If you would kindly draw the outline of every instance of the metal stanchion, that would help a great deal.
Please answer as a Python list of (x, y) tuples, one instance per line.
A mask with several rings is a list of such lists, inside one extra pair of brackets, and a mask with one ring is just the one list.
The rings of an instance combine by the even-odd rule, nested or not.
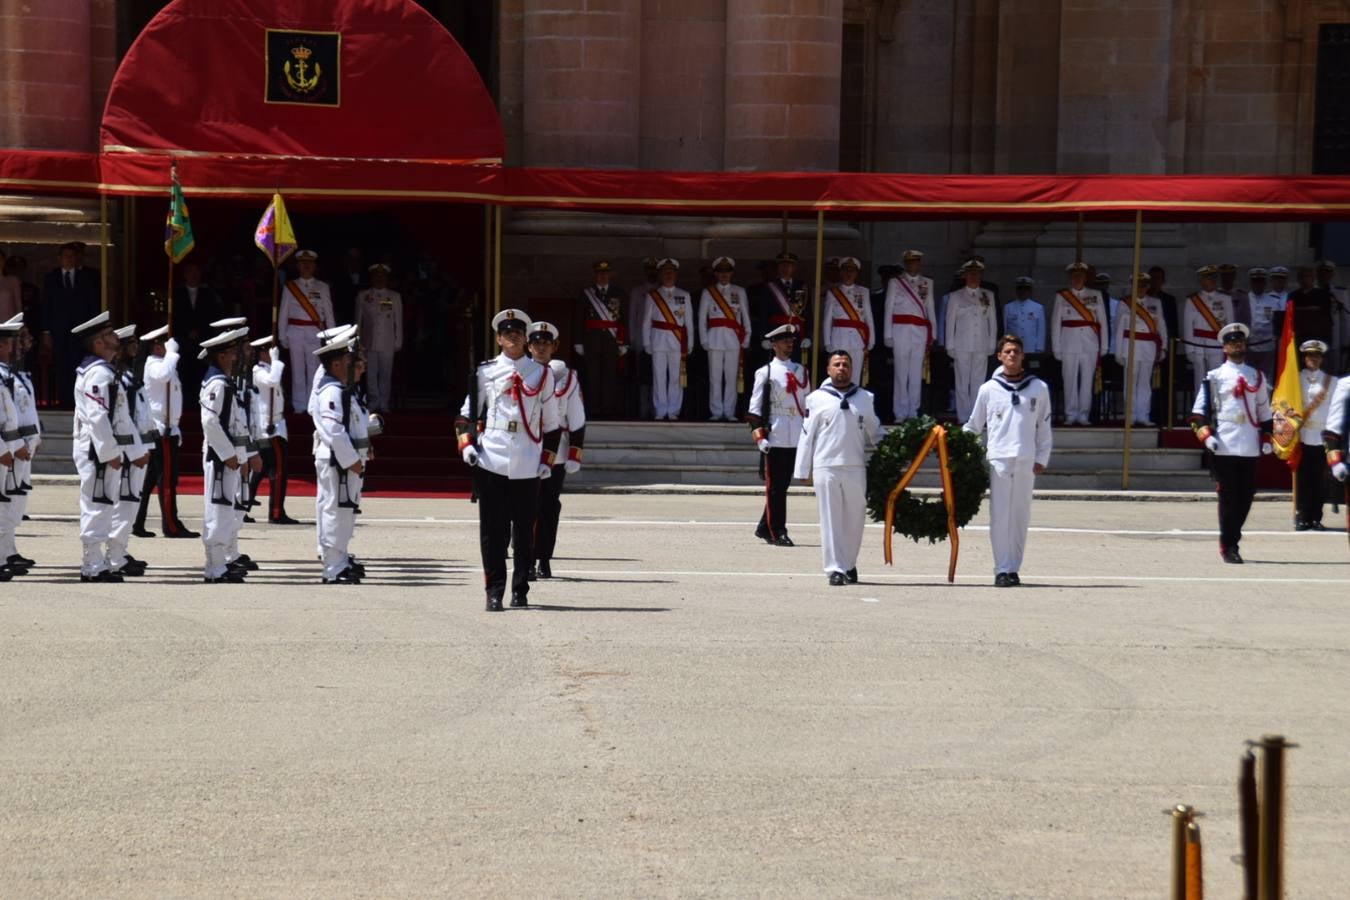
[(1283, 823), (1284, 801), (1284, 751), (1297, 746), (1286, 741), (1282, 735), (1264, 735), (1256, 745), (1262, 749), (1260, 788), (1260, 817), (1258, 863), (1258, 900), (1280, 900), (1283, 896)]
[(1187, 824), (1186, 833), (1186, 900), (1203, 900), (1203, 865), (1200, 829), (1197, 823), (1193, 820)]
[(1167, 406), (1167, 425), (1169, 429), (1175, 425), (1175, 364), (1178, 342), (1176, 337), (1172, 337), (1170, 341), (1170, 347), (1168, 355), (1168, 368), (1167, 389), (1168, 393)]
[(1257, 836), (1259, 828), (1259, 816), (1254, 755), (1249, 748), (1241, 759), (1238, 783), (1241, 857), (1243, 866), (1244, 900), (1256, 900), (1258, 892), (1259, 854)]

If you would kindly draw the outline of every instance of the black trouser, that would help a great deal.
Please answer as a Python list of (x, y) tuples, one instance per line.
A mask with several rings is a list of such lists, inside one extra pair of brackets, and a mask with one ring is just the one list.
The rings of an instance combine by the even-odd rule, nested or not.
[(1258, 459), (1254, 457), (1214, 455), (1213, 460), (1213, 473), (1217, 483), (1220, 544), (1222, 550), (1237, 550), (1241, 539), (1241, 530), (1249, 513), (1256, 490), (1256, 476)]
[(178, 456), (181, 445), (181, 437), (171, 436), (162, 436), (154, 442), (133, 528), (140, 530), (144, 529), (152, 488), (158, 491), (162, 531), (167, 535), (173, 535), (185, 530), (179, 518), (177, 506), (177, 486), (179, 474)]
[(1300, 461), (1296, 472), (1296, 492), (1297, 520), (1308, 524), (1321, 523), (1323, 516), (1324, 490), (1324, 480), (1327, 467), (1325, 448), (1321, 445), (1302, 444)]
[(529, 588), (527, 573), (534, 560), (533, 535), (539, 500), (540, 484), (538, 478), (512, 479), (475, 467), (473, 471), (477, 492), (480, 523), (480, 544), (487, 593), (492, 596), (504, 596), (506, 582), (506, 551), (514, 536), (515, 542), (513, 558), (512, 595), (527, 596)]
[(765, 508), (755, 533), (761, 537), (766, 534), (773, 539), (787, 534), (786, 515), (786, 498), (795, 464), (796, 448), (771, 447), (763, 460), (764, 466), (763, 471), (766, 495)]
[(561, 509), (561, 496), (565, 479), (566, 471), (563, 465), (554, 465), (552, 469), (552, 476), (540, 482), (539, 493), (538, 513), (534, 535), (534, 559), (547, 561), (552, 559), (556, 541)]
[(269, 482), (269, 521), (275, 523), (286, 517), (284, 506), (288, 484), (287, 441), (279, 436), (273, 435), (260, 451), (263, 467), (250, 476), (250, 496), (256, 498), (261, 481), (266, 477)]

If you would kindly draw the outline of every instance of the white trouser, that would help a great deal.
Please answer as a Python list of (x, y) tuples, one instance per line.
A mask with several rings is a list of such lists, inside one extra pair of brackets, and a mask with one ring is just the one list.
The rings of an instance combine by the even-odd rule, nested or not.
[(1134, 365), (1131, 373), (1132, 387), (1132, 421), (1137, 423), (1149, 420), (1151, 408), (1152, 376), (1155, 361), (1156, 351), (1152, 343), (1136, 341)]
[(143, 489), (146, 475), (146, 467), (133, 465), (123, 456), (123, 470), (129, 483), (129, 490), (134, 499), (120, 499), (120, 487), (121, 481), (119, 476), (119, 501), (114, 509), (112, 526), (108, 541), (108, 561), (111, 569), (119, 569), (127, 562), (127, 550), (134, 520), (138, 511), (140, 494)]
[(683, 400), (683, 388), (680, 383), (680, 352), (676, 351), (658, 351), (652, 353), (653, 377), (653, 404), (656, 419), (679, 415)]
[(1083, 421), (1088, 420), (1092, 407), (1092, 391), (1098, 358), (1093, 354), (1063, 353), (1061, 360), (1066, 422)]
[[(9, 504), (0, 504), (0, 517), (4, 517), (4, 524), (0, 526), (0, 564), (17, 553), (16, 534), (27, 506), (28, 494), (11, 495)], [(31, 461), (20, 460), (16, 458), (14, 468), (15, 484), (19, 486), (31, 480)]]
[(368, 351), (366, 376), (371, 408), (376, 411), (387, 412), (389, 408), (392, 383), (392, 375), (394, 351)]
[(894, 391), (893, 412), (898, 422), (912, 417), (918, 413), (921, 403), (922, 376), (923, 364), (926, 353), (926, 342), (910, 343), (896, 343), (893, 352), (893, 365), (894, 369), (893, 386)]
[(814, 468), (813, 483), (818, 504), (822, 541), (823, 568), (826, 573), (836, 572), (845, 573), (856, 567), (864, 530), (866, 511), (866, 469), (861, 466), (824, 466)]
[[(120, 471), (105, 467), (103, 479), (96, 478), (96, 464), (89, 458), (87, 448), (82, 448), (77, 442), (73, 455), (80, 482), (80, 535), (82, 546), (81, 574), (87, 576), (97, 575), (109, 568), (105, 546), (113, 526)], [(96, 503), (92, 500), (96, 496), (110, 498), (114, 503)]]
[[(204, 575), (208, 578), (218, 578), (226, 574), (228, 553), (236, 537), (237, 521), (234, 503), (239, 487), (242, 467), (231, 470), (222, 463), (204, 460), (204, 516), (202, 536), (206, 557)], [(222, 479), (218, 493), (214, 489), (217, 468), (222, 471)]]
[(710, 415), (718, 418), (735, 416), (737, 401), (737, 378), (740, 350), (707, 350), (709, 368), (709, 397)]
[[(354, 509), (339, 507), (339, 482), (340, 470), (325, 458), (315, 460), (317, 481), (316, 486), (316, 524), (320, 553), (323, 565), (323, 579), (330, 580), (336, 578), (349, 564), (348, 546), (354, 530)], [(359, 489), (359, 478), (356, 485), (350, 480), (357, 477), (349, 472), (348, 490)]]
[(1029, 525), (1034, 483), (1034, 458), (989, 459), (991, 487), (990, 512), (990, 536), (994, 559), (994, 573), (1020, 572)]
[(1194, 393), (1198, 396), (1201, 391), (1203, 382), (1209, 371), (1222, 365), (1225, 359), (1222, 348), (1188, 348), (1187, 356), (1192, 368)]
[(957, 420), (961, 422), (968, 421), (973, 410), (979, 389), (985, 380), (988, 354), (979, 352), (957, 351), (951, 354), (953, 358)]
[(289, 335), (289, 347), (290, 359), (288, 367), (291, 373), (292, 401), (293, 412), (300, 413), (306, 412), (313, 382), (318, 366), (318, 360), (314, 353), (321, 346), (317, 329), (305, 328), (292, 331)]

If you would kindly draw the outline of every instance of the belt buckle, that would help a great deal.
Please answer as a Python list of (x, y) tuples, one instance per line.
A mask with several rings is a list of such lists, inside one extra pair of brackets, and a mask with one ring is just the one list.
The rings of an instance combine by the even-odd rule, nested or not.
[(518, 422), (514, 421), (510, 421), (507, 426), (506, 430), (510, 433), (515, 433), (518, 428)]

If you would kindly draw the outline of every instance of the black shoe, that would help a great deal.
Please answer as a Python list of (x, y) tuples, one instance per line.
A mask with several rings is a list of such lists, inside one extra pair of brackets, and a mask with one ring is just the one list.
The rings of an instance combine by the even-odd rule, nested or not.
[(87, 583), (123, 583), (122, 575), (106, 570), (93, 576), (81, 575), (81, 581)]
[(501, 595), (489, 593), (487, 596), (486, 611), (502, 611), (503, 608)]
[(256, 520), (250, 515), (246, 514), (242, 520), (244, 524), (255, 524)]
[(140, 577), (144, 576), (147, 566), (142, 562), (129, 560), (124, 565), (114, 572), (124, 578), (131, 577)]
[(244, 583), (244, 577), (243, 572), (228, 570), (225, 574), (216, 578), (204, 577), (203, 582), (209, 584), (240, 584)]
[(156, 538), (156, 533), (148, 530), (143, 527), (134, 527), (132, 531), (133, 535), (139, 538)]
[(1010, 586), (1021, 586), (1020, 578), (1017, 572), (1010, 572), (1008, 575), (1008, 579)]
[(3, 580), (9, 580), (13, 577), (25, 576), (29, 574), (29, 568), (21, 565), (10, 563), (0, 564), (0, 572), (5, 573), (8, 577)]
[(528, 607), (527, 594), (522, 592), (513, 592), (510, 602), (510, 606), (513, 608), (524, 608)]
[(304, 524), (298, 520), (295, 519), (284, 513), (280, 517), (274, 518), (269, 518), (269, 524), (278, 525), (299, 525)]
[(1008, 574), (1000, 572), (996, 574), (994, 584), (997, 587), (1008, 587), (1013, 586)]
[(548, 579), (552, 578), (551, 565), (549, 560), (540, 560), (538, 563), (538, 576), (543, 579)]
[(858, 583), (858, 573), (856, 567), (849, 570), (845, 573), (845, 578), (848, 583), (853, 584)]
[(532, 582), (538, 579), (539, 575), (537, 566), (531, 566), (526, 573), (526, 580)]
[[(14, 576), (8, 567), (0, 567), (0, 582), (9, 582)], [(82, 580), (86, 580), (87, 576), (81, 576)]]
[(773, 542), (774, 546), (787, 547), (792, 547), (796, 545), (794, 543), (786, 533), (782, 533)]
[(1244, 560), (1240, 555), (1237, 549), (1226, 549), (1221, 552), (1221, 557), (1224, 562), (1230, 564), (1244, 564)]
[(164, 537), (170, 539), (193, 539), (201, 537), (199, 533), (191, 531), (181, 524), (177, 528), (174, 532), (165, 531)]
[(348, 568), (359, 578), (363, 578), (366, 577), (366, 570), (363, 564), (356, 562), (350, 559)]
[(1300, 532), (1309, 530), (1312, 526), (1308, 523), (1303, 521), (1295, 521), (1294, 530)]
[(240, 554), (236, 559), (227, 563), (230, 568), (237, 568), (249, 571), (258, 571), (259, 565), (251, 559), (248, 554)]
[(1318, 531), (1325, 531), (1326, 529), (1325, 525), (1320, 521), (1306, 523), (1309, 530)]
[(332, 579), (323, 579), (323, 584), (354, 585), (359, 585), (361, 581), (361, 576), (355, 571), (353, 567), (349, 566)]
[(829, 572), (828, 580), (829, 586), (844, 586), (846, 583), (846, 578), (843, 572)]
[(35, 561), (29, 558), (24, 557), (17, 552), (6, 559), (6, 564), (26, 568), (31, 568), (36, 565)]
[(756, 538), (760, 539), (770, 544), (774, 544), (774, 538), (769, 534), (767, 530), (757, 529), (754, 534)]

